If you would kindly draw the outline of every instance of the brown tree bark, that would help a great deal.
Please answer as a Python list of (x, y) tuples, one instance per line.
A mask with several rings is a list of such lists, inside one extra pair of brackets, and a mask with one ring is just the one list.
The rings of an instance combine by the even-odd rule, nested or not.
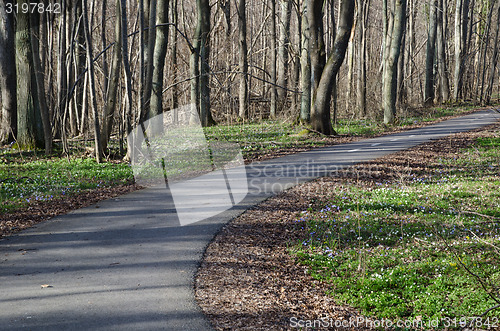
[(382, 107), (384, 115), (384, 123), (389, 124), (393, 123), (395, 119), (396, 111), (397, 85), (397, 71), (402, 39), (405, 27), (406, 13), (406, 0), (395, 0), (389, 9), (386, 0), (384, 0), (384, 30), (386, 33), (384, 49), (382, 87)]
[(246, 0), (239, 0), (237, 10), (238, 8), (238, 12), (239, 48), (239, 66), (240, 76), (239, 99), (239, 117), (245, 119), (248, 115), (248, 58), (247, 54), (248, 50), (247, 43), (247, 33), (246, 10)]
[(113, 53), (111, 63), (111, 68), (110, 70), (111, 78), (108, 85), (103, 117), (102, 146), (103, 151), (106, 151), (113, 127), (114, 116), (117, 104), (117, 93), (120, 80), (122, 65), (122, 29), (120, 15), (120, 0), (116, 0), (116, 16), (117, 18), (115, 22), (115, 44), (113, 48)]
[(95, 74), (93, 56), (92, 38), (91, 37), (88, 16), (87, 0), (82, 0), (83, 10), (82, 20), (84, 31), (86, 43), (87, 61), (87, 65), (88, 69), (87, 74), (89, 78), (90, 92), (90, 100), (91, 104), (94, 123), (94, 131), (95, 157), (97, 163), (102, 163), (102, 157), (101, 138), (98, 109), (96, 99), (95, 78)]
[(38, 100), (39, 108), (43, 129), (45, 151), (46, 155), (50, 155), (52, 152), (52, 125), (49, 117), (49, 113), (45, 96), (46, 92), (45, 93), (44, 75), (42, 69), (40, 60), (39, 31), (39, 13), (33, 13), (30, 15), (31, 35), (31, 47), (34, 73), (34, 77)]
[(339, 19), (335, 40), (332, 52), (322, 72), (318, 85), (313, 94), (312, 101), (313, 105), (311, 111), (311, 125), (313, 129), (327, 135), (335, 134), (332, 126), (330, 114), (330, 105), (336, 77), (345, 57), (346, 52), (353, 23), (355, 6), (355, 0), (342, 0), (340, 4)]
[(435, 56), (436, 46), (437, 24), (438, 26), (437, 18), (437, 14), (438, 0), (429, 0), (429, 16), (428, 33), (426, 53), (425, 79), (424, 100), (424, 105), (431, 106), (434, 102), (434, 87), (435, 83), (434, 74), (434, 70)]
[(1, 98), (0, 121), (0, 145), (14, 138), (17, 134), (17, 101), (15, 53), (14, 42), (15, 38), (14, 31), (14, 15), (6, 12), (6, 4), (10, 1), (0, 0), (0, 84)]
[[(163, 114), (163, 94), (164, 70), (167, 51), (169, 26), (164, 25), (168, 23), (169, 0), (158, 0), (157, 18), (156, 23), (158, 25), (156, 35), (156, 39), (155, 43), (152, 70), (153, 70), (152, 77), (152, 90), (151, 99), (149, 110), (149, 118), (160, 116)], [(160, 134), (163, 130), (163, 120), (153, 120), (152, 134)]]

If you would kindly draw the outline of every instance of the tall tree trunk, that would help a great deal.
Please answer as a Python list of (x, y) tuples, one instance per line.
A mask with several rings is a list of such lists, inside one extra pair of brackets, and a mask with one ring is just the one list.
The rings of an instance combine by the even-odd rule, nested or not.
[(278, 58), (277, 85), (279, 86), (277, 90), (278, 100), (278, 106), (281, 110), (286, 103), (288, 80), (288, 70), (290, 39), (291, 4), (293, 0), (280, 0), (281, 7), (280, 12), (280, 24), (279, 35)]
[(56, 119), (54, 124), (56, 133), (62, 140), (63, 153), (68, 154), (69, 152), (69, 148), (67, 144), (67, 136), (66, 125), (64, 122), (64, 116), (69, 102), (67, 96), (68, 94), (66, 56), (67, 48), (66, 37), (68, 11), (65, 0), (61, 4), (61, 13), (59, 16), (59, 29), (57, 35), (58, 40), (57, 61), (57, 96)]
[(340, 4), (339, 15), (339, 21), (334, 44), (332, 52), (328, 59), (320, 78), (318, 86), (314, 91), (312, 100), (313, 104), (311, 112), (311, 124), (313, 129), (327, 135), (335, 134), (330, 119), (330, 104), (337, 74), (343, 62), (348, 44), (354, 18), (355, 0), (342, 0)]
[(311, 61), (311, 72), (312, 90), (314, 91), (318, 88), (321, 77), (326, 61), (326, 57), (325, 46), (323, 38), (324, 29), (323, 26), (323, 2), (318, 0), (307, 0), (307, 11), (310, 28), (310, 48), (309, 46)]
[(108, 85), (105, 105), (103, 119), (102, 142), (102, 147), (103, 151), (106, 151), (113, 127), (113, 122), (117, 104), (117, 93), (120, 80), (122, 59), (122, 29), (120, 15), (120, 0), (116, 0), (116, 11), (115, 32), (115, 43), (111, 63), (111, 79), (108, 80)]
[(82, 0), (83, 21), (83, 25), (86, 43), (87, 60), (87, 64), (88, 68), (87, 74), (89, 78), (90, 88), (90, 98), (91, 104), (94, 123), (94, 132), (95, 154), (96, 162), (101, 164), (102, 158), (102, 153), (100, 133), (99, 116), (97, 107), (95, 83), (95, 75), (93, 57), (93, 52), (92, 41), (89, 24), (88, 15), (87, 0)]
[(440, 97), (443, 102), (447, 102), (450, 97), (449, 95), (450, 93), (448, 75), (447, 61), (446, 54), (446, 38), (445, 34), (446, 28), (446, 23), (444, 18), (447, 14), (446, 8), (444, 5), (445, 0), (439, 0), (439, 6), (437, 14), (437, 58), (440, 86)]
[(278, 98), (276, 85), (277, 83), (277, 44), (276, 13), (276, 5), (275, 0), (270, 0), (271, 12), (271, 28), (270, 35), (271, 43), (270, 41), (271, 61), (270, 65), (271, 77), (271, 91), (270, 114), (270, 118), (274, 119), (277, 115), (277, 102)]
[[(406, 0), (395, 0), (393, 13), (394, 17), (391, 24), (387, 24), (387, 30), (386, 43), (385, 47), (386, 51), (384, 58), (384, 64), (382, 99), (382, 106), (384, 114), (384, 123), (389, 124), (393, 123), (395, 119), (396, 111), (397, 83), (397, 68), (400, 52), (402, 39), (405, 27), (406, 11)], [(386, 8), (384, 21), (389, 22), (389, 8)]]
[[(479, 101), (482, 105), (484, 100), (485, 78), (486, 80), (487, 62), (486, 64), (488, 50), (489, 46), (489, 41), (490, 35), (491, 23), (495, 5), (495, 1), (493, 1), (490, 6), (490, 8), (488, 12), (488, 16), (485, 31), (483, 32), (482, 45), (483, 43), (481, 60), (479, 64), (478, 72), (477, 87), (481, 86), (479, 96)], [(499, 47), (496, 44), (494, 48)], [(481, 72), (481, 75), (478, 73)]]
[(193, 38), (193, 48), (191, 49), (190, 62), (190, 74), (191, 78), (190, 87), (190, 91), (191, 103), (194, 107), (197, 113), (200, 114), (200, 63), (201, 27), (200, 0), (197, 0), (197, 12), (198, 17)]
[[(353, 27), (351, 31), (348, 45), (346, 54), (347, 58), (347, 81), (346, 79), (347, 89), (345, 103), (345, 107), (346, 111), (350, 111), (353, 107), (352, 96), (353, 82), (355, 63), (355, 55), (357, 51), (356, 43), (356, 31), (359, 24), (360, 17), (359, 16), (359, 10), (355, 10)], [(356, 7), (361, 7), (359, 2), (361, 1), (357, 0), (358, 3)]]
[[(300, 6), (300, 1), (293, 2), (294, 10), (296, 15), (297, 21), (296, 27), (295, 31), (291, 33), (291, 37), (295, 34), (294, 42), (293, 44), (297, 47), (294, 47), (293, 58), (293, 66), (291, 78), (291, 84), (294, 90), (297, 91), (300, 89), (301, 56), (302, 34), (302, 18)], [(299, 100), (300, 94), (295, 91), (292, 96), (291, 113), (295, 115), (298, 110), (300, 114)]]
[[(494, 84), (495, 76), (497, 69), (498, 60), (499, 52), (498, 47), (494, 47), (492, 57), (492, 64), (490, 68), (489, 82), (486, 89), (485, 101), (486, 105), (491, 103), (491, 98)], [(500, 1), (497, 1), (497, 21), (495, 27), (494, 39), (493, 44), (498, 45), (500, 41), (499, 39), (500, 29)]]
[(303, 5), (301, 31), (302, 36), (301, 39), (301, 86), (301, 101), (300, 122), (307, 124), (310, 122), (311, 101), (311, 68), (310, 45), (310, 28), (308, 11), (309, 11), (309, 0), (302, 0)]
[(366, 116), (366, 86), (367, 82), (366, 63), (366, 29), (368, 22), (370, 4), (370, 0), (359, 0), (358, 10), (359, 12), (358, 14), (360, 22), (357, 33), (359, 46), (358, 51), (358, 66), (357, 93), (357, 112), (361, 118)]
[[(172, 39), (171, 60), (174, 77), (177, 77), (177, 48), (178, 32), (174, 31), (172, 34)], [(176, 84), (172, 88), (172, 92), (171, 106), (173, 123), (176, 124), (178, 121), (178, 109), (179, 105), (178, 98), (178, 88)], [(176, 27), (178, 24), (178, 0), (173, 0), (173, 5), (172, 3), (171, 10), (172, 22)]]
[(455, 58), (454, 81), (454, 98), (456, 102), (462, 97), (462, 89), (464, 70), (464, 64), (467, 45), (469, 0), (456, 0), (455, 23)]
[[(154, 50), (152, 84), (152, 93), (151, 97), (149, 119), (163, 114), (163, 105), (162, 98), (163, 90), (164, 70), (167, 51), (168, 37), (169, 27), (167, 25), (163, 26), (158, 26), (156, 36), (156, 44)], [(168, 20), (169, 0), (159, 0), (158, 5), (156, 25), (158, 25), (167, 24)], [(162, 132), (163, 128), (163, 120), (155, 120), (153, 123), (152, 134), (158, 134)]]
[(424, 99), (424, 104), (427, 106), (431, 106), (434, 102), (434, 87), (435, 83), (434, 74), (434, 68), (436, 47), (437, 19), (437, 10), (438, 0), (429, 0), (429, 18), (428, 33), (426, 53), (426, 61)]
[[(17, 142), (20, 149), (29, 149), (33, 148), (37, 145), (35, 127), (35, 114), (38, 103), (36, 90), (36, 86), (32, 64), (31, 35), (30, 31), (29, 14), (21, 11), (17, 12), (16, 37), (15, 41), (16, 57), (17, 93), (18, 129)], [(23, 4), (27, 4), (26, 0), (18, 0), (17, 3), (20, 9)]]
[(121, 28), (122, 33), (121, 37), (122, 47), (122, 58), (125, 76), (126, 90), (126, 110), (124, 115), (125, 121), (125, 131), (128, 137), (127, 142), (128, 147), (127, 150), (127, 154), (124, 159), (127, 160), (131, 160), (132, 156), (134, 143), (131, 139), (133, 135), (130, 135), (132, 131), (132, 120), (133, 116), (132, 101), (132, 77), (130, 67), (128, 45), (128, 38), (127, 7), (127, 0), (120, 0), (120, 6)]
[(41, 120), (42, 122), (45, 151), (46, 155), (50, 155), (52, 152), (52, 128), (45, 96), (46, 94), (44, 84), (44, 77), (43, 70), (40, 61), (39, 33), (40, 13), (30, 13), (31, 33), (31, 46), (34, 74), (35, 84), (39, 103)]
[[(162, 75), (160, 80), (163, 80), (163, 69), (166, 55), (160, 56), (164, 53), (166, 54), (166, 45), (159, 45), (165, 48), (158, 53), (155, 50), (156, 37), (157, 7), (157, 0), (150, 0), (148, 3), (149, 14), (148, 16), (149, 20), (148, 25), (147, 42), (146, 61), (145, 82), (143, 94), (141, 95), (142, 99), (141, 120), (147, 119), (152, 115), (156, 114), (157, 110), (151, 112), (150, 109), (151, 96), (153, 88), (153, 82), (157, 82), (153, 77), (155, 71), (161, 66)], [(166, 11), (164, 11), (162, 20), (166, 22), (168, 21), (168, 3), (167, 3)], [(162, 37), (166, 44), (167, 40), (164, 35)], [(167, 29), (167, 37), (168, 35), (168, 26), (162, 28)], [(165, 2), (170, 0), (159, 0)]]
[(246, 0), (239, 0), (238, 5), (238, 17), (239, 39), (239, 66), (240, 76), (239, 99), (239, 118), (247, 118), (248, 114), (248, 60), (247, 55), (248, 49), (247, 49), (246, 6)]
[(7, 14), (5, 4), (10, 1), (0, 0), (0, 86), (1, 98), (0, 121), (0, 144), (4, 143), (14, 138), (17, 134), (17, 101), (16, 78), (16, 58), (15, 54), (14, 16), (13, 14)]
[(209, 38), (210, 30), (210, 5), (209, 0), (197, 0), (199, 11), (198, 13), (200, 22), (199, 23), (201, 28), (200, 39), (200, 116), (201, 122), (204, 127), (213, 125), (215, 123), (212, 117), (211, 111), (210, 88), (209, 84), (210, 80), (209, 60), (210, 48)]

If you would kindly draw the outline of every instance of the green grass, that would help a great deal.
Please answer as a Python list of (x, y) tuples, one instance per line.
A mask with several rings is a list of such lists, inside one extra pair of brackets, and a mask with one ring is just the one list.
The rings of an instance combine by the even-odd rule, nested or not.
[[(338, 192), (332, 192), (331, 199), (319, 210), (311, 209), (303, 213), (296, 225), (308, 235), (292, 249), (299, 262), (307, 266), (312, 276), (331, 285), (331, 295), (337, 299), (361, 310), (363, 314), (380, 318), (436, 319), (470, 316), (478, 316), (497, 303), (488, 296), (475, 276), (468, 272), (464, 266), (481, 278), (488, 289), (500, 300), (500, 222), (478, 214), (500, 217), (500, 157), (499, 138), (480, 138), (474, 146), (464, 151), (455, 159), (444, 159), (433, 165), (430, 171), (397, 183), (381, 183), (371, 188), (353, 185)], [(489, 312), (488, 316), (500, 317), (500, 309)]]
[(48, 158), (42, 157), (38, 160), (29, 159), (20, 160), (4, 152), (0, 168), (0, 177), (3, 181), (0, 185), (0, 213), (10, 211), (25, 206), (33, 201), (43, 201), (78, 193), (82, 191), (105, 187), (114, 186), (131, 182), (132, 174), (131, 167), (123, 163), (104, 163), (98, 164), (92, 159), (84, 159)]

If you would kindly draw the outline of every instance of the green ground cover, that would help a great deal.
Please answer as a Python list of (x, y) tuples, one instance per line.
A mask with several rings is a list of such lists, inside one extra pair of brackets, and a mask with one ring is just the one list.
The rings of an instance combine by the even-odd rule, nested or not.
[[(306, 231), (307, 235), (302, 242), (296, 243), (291, 251), (301, 263), (307, 266), (312, 276), (331, 285), (331, 295), (338, 300), (360, 309), (362, 313), (375, 318), (442, 319), (480, 316), (499, 303), (500, 295), (500, 137), (478, 138), (473, 146), (466, 149), (454, 159), (443, 159), (424, 173), (411, 175), (410, 180), (402, 180), (396, 183), (378, 183), (374, 186), (354, 184), (332, 193), (329, 201), (325, 202), (322, 209), (305, 211), (297, 224), (301, 231)], [(483, 316), (483, 322), (488, 317), (499, 320), (500, 309), (496, 309)]]

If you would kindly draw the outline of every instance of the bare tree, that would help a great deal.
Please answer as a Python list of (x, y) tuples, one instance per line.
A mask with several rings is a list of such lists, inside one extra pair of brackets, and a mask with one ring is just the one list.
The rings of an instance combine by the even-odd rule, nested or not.
[[(490, 73), (489, 80), (486, 90), (485, 101), (486, 105), (491, 103), (491, 99), (494, 82), (497, 69), (498, 60), (499, 52), (498, 47), (494, 47), (492, 57), (492, 64), (490, 69)], [(495, 30), (493, 42), (494, 45), (498, 45), (500, 41), (499, 37), (500, 33), (500, 1), (497, 1), (497, 6), (496, 10), (497, 14), (497, 21), (495, 25)]]
[(13, 14), (7, 14), (6, 10), (6, 3), (9, 1), (0, 0), (0, 84), (1, 98), (0, 121), (0, 144), (1, 144), (13, 138), (17, 135), (17, 106), (16, 73), (15, 58), (14, 37), (14, 18)]
[[(30, 26), (29, 17), (29, 13), (24, 13), (20, 11), (17, 16), (15, 47), (16, 51), (17, 98), (18, 126), (17, 142), (20, 149), (28, 149), (33, 148), (37, 145), (35, 129), (35, 112), (37, 112), (38, 104), (36, 89), (36, 84), (34, 80), (34, 75), (32, 55)], [(22, 5), (27, 3), (26, 0), (18, 0), (17, 3), (21, 9)]]
[(278, 52), (277, 71), (277, 85), (279, 85), (277, 90), (278, 106), (281, 110), (286, 102), (287, 95), (289, 58), (290, 36), (291, 7), (292, 0), (280, 0), (280, 18), (279, 41), (277, 52)]
[(115, 41), (111, 63), (111, 67), (110, 71), (111, 77), (108, 81), (107, 91), (103, 117), (102, 144), (103, 151), (106, 150), (112, 132), (114, 116), (117, 104), (117, 95), (119, 83), (120, 82), (122, 58), (122, 30), (120, 8), (120, 0), (116, 0), (116, 7), (115, 34)]
[(191, 75), (192, 79), (191, 88), (191, 102), (195, 104), (201, 120), (202, 126), (209, 126), (215, 123), (212, 117), (210, 107), (209, 64), (210, 44), (209, 46), (210, 23), (210, 5), (208, 0), (196, 0), (197, 16), (197, 20), (194, 37), (193, 48), (191, 51)]
[(359, 46), (358, 49), (358, 62), (357, 66), (358, 68), (357, 91), (357, 112), (361, 118), (366, 116), (366, 109), (367, 71), (366, 58), (367, 35), (366, 37), (370, 5), (371, 0), (358, 0), (358, 17), (359, 21), (357, 33)]
[(301, 100), (300, 121), (303, 123), (310, 123), (311, 99), (311, 60), (309, 48), (310, 48), (310, 28), (308, 11), (309, 11), (309, 0), (302, 0), (302, 13), (301, 17), (302, 21), (301, 28), (301, 59), (300, 57), (301, 65)]
[(33, 13), (30, 15), (31, 35), (31, 46), (34, 74), (34, 78), (38, 99), (40, 115), (43, 127), (43, 131), (45, 150), (46, 155), (50, 155), (52, 151), (52, 129), (45, 95), (44, 78), (44, 74), (43, 74), (40, 60), (39, 31), (39, 25), (40, 13)]
[(438, 0), (429, 0), (429, 18), (428, 33), (426, 55), (426, 61), (424, 99), (424, 104), (428, 106), (432, 105), (434, 101), (434, 69), (436, 46), (437, 24), (437, 14)]
[(95, 81), (95, 76), (93, 56), (92, 38), (91, 37), (88, 16), (87, 0), (82, 0), (83, 9), (83, 25), (86, 43), (88, 74), (90, 85), (90, 98), (91, 104), (94, 123), (94, 134), (95, 152), (96, 162), (99, 163), (102, 161), (102, 153), (100, 133), (99, 116), (97, 106), (96, 96)]
[[(125, 76), (126, 92), (126, 113), (124, 117), (125, 119), (125, 130), (127, 135), (131, 133), (132, 129), (132, 119), (133, 115), (132, 104), (132, 81), (129, 57), (128, 46), (128, 28), (127, 11), (127, 0), (120, 0), (120, 11), (122, 38), (122, 58)], [(128, 143), (127, 154), (125, 157), (126, 160), (130, 160), (132, 151), (133, 142), (129, 138), (126, 143)]]
[(270, 0), (271, 12), (271, 32), (270, 30), (271, 40), (270, 44), (271, 58), (270, 68), (271, 74), (271, 91), (270, 114), (270, 118), (276, 118), (277, 112), (277, 101), (278, 99), (276, 86), (277, 80), (277, 44), (276, 13), (276, 5), (275, 0)]
[[(168, 37), (169, 28), (167, 24), (168, 20), (169, 0), (159, 0), (158, 4), (156, 25), (158, 24), (156, 36), (156, 44), (154, 48), (152, 83), (152, 90), (153, 92), (151, 97), (149, 118), (162, 115), (163, 113), (163, 101), (162, 103), (164, 72), (165, 62), (167, 53)], [(163, 121), (153, 121), (154, 125), (158, 125), (152, 129), (153, 134), (162, 132), (163, 127), (162, 125)]]
[(405, 25), (406, 15), (406, 0), (394, 0), (389, 8), (387, 0), (383, 0), (384, 28), (383, 64), (382, 91), (382, 107), (384, 114), (384, 123), (389, 124), (394, 122), (396, 113), (397, 79), (397, 68)]
[(247, 43), (246, 1), (247, 0), (239, 0), (237, 9), (238, 11), (239, 44), (239, 66), (240, 76), (239, 99), (239, 118), (246, 118), (248, 114), (248, 58), (247, 54), (248, 50)]
[[(320, 79), (317, 88), (314, 90), (312, 98), (311, 121), (311, 125), (313, 129), (327, 135), (335, 134), (332, 126), (330, 114), (330, 105), (336, 77), (345, 57), (346, 50), (348, 45), (350, 33), (352, 28), (354, 16), (355, 4), (355, 0), (342, 0), (340, 4), (339, 19), (336, 35), (332, 52), (329, 57), (321, 73)], [(317, 21), (313, 26), (323, 25)], [(313, 5), (319, 7), (319, 4), (316, 3)], [(315, 19), (321, 18), (320, 16), (316, 16)], [(322, 1), (314, 0), (319, 3)], [(320, 28), (315, 31), (320, 31)]]
[(464, 71), (464, 64), (466, 51), (467, 47), (468, 25), (469, 0), (456, 0), (455, 21), (455, 58), (454, 81), (454, 98), (457, 102), (461, 96)]
[(440, 97), (442, 101), (447, 102), (450, 97), (450, 92), (448, 72), (447, 58), (446, 49), (446, 36), (447, 26), (445, 18), (447, 15), (447, 8), (445, 0), (438, 0), (437, 23), (437, 38), (436, 42), (437, 52), (437, 60), (439, 84)]

